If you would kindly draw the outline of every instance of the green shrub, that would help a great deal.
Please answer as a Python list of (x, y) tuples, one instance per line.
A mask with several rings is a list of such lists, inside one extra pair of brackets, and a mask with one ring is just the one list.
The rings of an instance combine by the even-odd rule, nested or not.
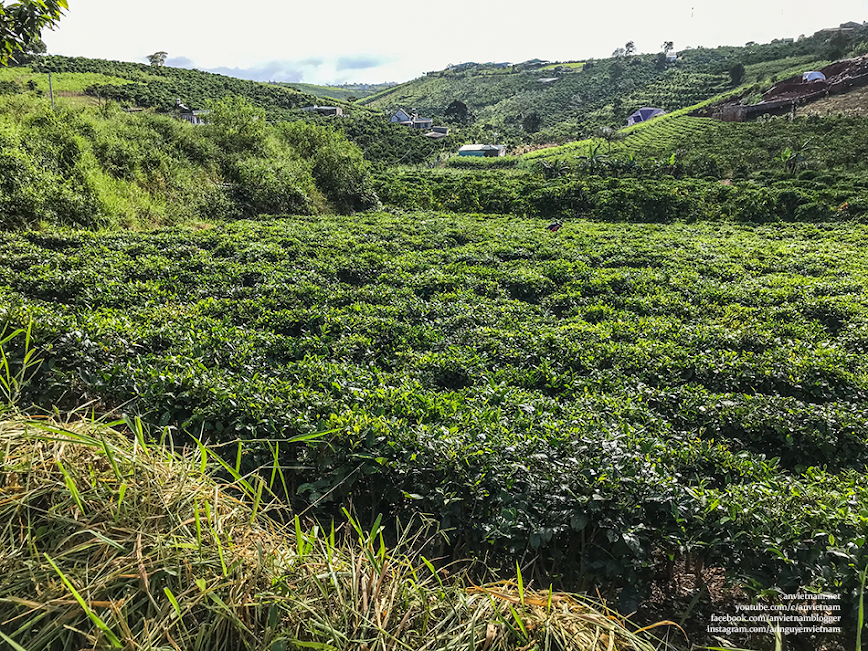
[(260, 214), (274, 215), (285, 214), (309, 214), (314, 211), (316, 188), (308, 167), (300, 160), (265, 160), (257, 158), (242, 157), (233, 162), (232, 177), (235, 182), (233, 190), (233, 197), (241, 214), (247, 217), (254, 217)]

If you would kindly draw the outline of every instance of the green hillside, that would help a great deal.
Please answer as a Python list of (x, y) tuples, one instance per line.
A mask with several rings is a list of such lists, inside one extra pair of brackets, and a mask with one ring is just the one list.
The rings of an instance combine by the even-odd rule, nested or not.
[(27, 65), (13, 67), (0, 71), (0, 79), (8, 80), (26, 89), (31, 79), (40, 91), (48, 92), (48, 73), (52, 72), (54, 91), (64, 91), (90, 97), (115, 100), (123, 105), (153, 108), (164, 111), (173, 109), (178, 99), (193, 109), (203, 109), (209, 101), (221, 99), (232, 95), (244, 97), (251, 103), (266, 110), (270, 116), (281, 117), (291, 110), (315, 103), (315, 97), (292, 89), (275, 85), (234, 78), (212, 73), (165, 66), (158, 67), (135, 63), (53, 55), (33, 58)]
[[(363, 99), (360, 103), (386, 111), (402, 108), (437, 117), (445, 117), (447, 108), (455, 99), (466, 104), (475, 121), (498, 129), (504, 141), (565, 142), (589, 136), (602, 126), (624, 125), (629, 114), (643, 106), (656, 106), (670, 112), (692, 105), (731, 89), (739, 84), (756, 85), (755, 92), (763, 90), (778, 77), (821, 65), (830, 60), (866, 51), (868, 26), (831, 38), (821, 33), (792, 43), (783, 41), (740, 47), (701, 48), (679, 51), (677, 61), (670, 63), (662, 53), (615, 57), (597, 61), (589, 60), (578, 66), (552, 64), (541, 68), (518, 66), (493, 71), (483, 66), (472, 65), (435, 72)], [(732, 69), (739, 64), (744, 67), (743, 75), (734, 78)]]
[(301, 120), (331, 128), (337, 127), (352, 141), (359, 145), (367, 159), (378, 164), (404, 163), (410, 164), (437, 159), (444, 151), (453, 152), (466, 141), (471, 141), (478, 129), (470, 129), (465, 141), (455, 136), (439, 141), (432, 141), (419, 132), (388, 122), (378, 110), (337, 101), (344, 108), (344, 118), (336, 120), (301, 111), (301, 107), (323, 102), (316, 97), (282, 85), (254, 82), (193, 70), (96, 59), (49, 56), (34, 59), (25, 65), (0, 69), (0, 94), (19, 94), (35, 92), (46, 97), (49, 89), (48, 72), (52, 71), (52, 84), (56, 99), (60, 104), (97, 107), (112, 102), (124, 107), (145, 108), (164, 113), (174, 113), (178, 99), (191, 108), (202, 109), (228, 97), (239, 97), (265, 112), (267, 119), (272, 122)]
[(368, 182), (368, 166), (359, 150), (334, 129), (302, 122), (268, 124), (263, 110), (236, 96), (214, 104), (209, 125), (198, 126), (151, 112), (126, 113), (109, 104), (99, 110), (63, 104), (52, 109), (47, 99), (26, 95), (0, 95), (0, 229), (65, 227), (92, 228), (118, 227), (147, 228), (206, 219), (230, 219), (267, 213), (316, 214), (332, 210), (349, 211), (377, 204)]

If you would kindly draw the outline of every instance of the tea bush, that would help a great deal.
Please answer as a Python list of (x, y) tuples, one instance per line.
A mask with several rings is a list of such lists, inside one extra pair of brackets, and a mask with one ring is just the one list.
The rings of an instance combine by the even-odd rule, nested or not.
[(788, 182), (767, 186), (751, 182), (725, 186), (716, 181), (691, 178), (677, 179), (667, 176), (652, 178), (609, 178), (592, 175), (579, 176), (566, 171), (563, 176), (547, 179), (543, 176), (521, 170), (496, 171), (468, 170), (403, 170), (399, 168), (377, 173), (373, 185), (383, 203), (406, 210), (423, 209), (546, 217), (562, 219), (579, 217), (611, 221), (640, 222), (667, 222), (681, 220), (733, 220), (752, 223), (806, 221), (863, 218), (868, 189), (859, 186), (813, 189), (800, 182), (797, 187)]
[[(154, 233), (29, 232), (0, 234), (0, 289), (4, 318), (13, 325), (35, 321), (35, 344), (45, 362), (24, 396), (25, 405), (70, 408), (93, 400), (161, 424), (220, 445), (245, 474), (280, 460), (293, 504), (327, 518), (349, 502), (364, 516), (404, 520), (415, 512), (435, 513), (452, 534), (452, 553), (485, 555), (490, 563), (536, 560), (537, 571), (562, 585), (618, 588), (625, 606), (646, 595), (669, 558), (689, 553), (757, 589), (808, 584), (842, 593), (855, 604), (856, 570), (865, 564), (868, 443), (868, 395), (865, 226), (851, 223), (752, 224), (721, 222), (615, 224), (574, 219), (553, 233), (546, 219), (424, 212), (226, 222), (204, 230), (165, 229)], [(320, 432), (316, 441), (288, 445), (286, 438)], [(584, 184), (566, 185), (576, 202), (585, 201)], [(681, 210), (663, 187), (662, 205)]]

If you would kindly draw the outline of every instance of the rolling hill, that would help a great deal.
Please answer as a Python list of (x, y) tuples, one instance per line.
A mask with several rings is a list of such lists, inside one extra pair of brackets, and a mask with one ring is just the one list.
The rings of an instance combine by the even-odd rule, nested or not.
[[(752, 44), (741, 47), (698, 48), (680, 51), (676, 62), (668, 61), (663, 53), (613, 57), (599, 61), (589, 60), (578, 66), (573, 64), (519, 65), (493, 71), (490, 66), (470, 64), (434, 72), (360, 100), (360, 104), (387, 111), (401, 108), (436, 117), (445, 116), (447, 107), (456, 100), (466, 104), (473, 121), (497, 130), (506, 142), (566, 142), (591, 135), (602, 126), (624, 125), (628, 115), (641, 106), (655, 106), (671, 111), (687, 107), (744, 84), (753, 84), (757, 93), (792, 70), (809, 69), (833, 59), (860, 53), (868, 48), (868, 26), (846, 32), (822, 31), (796, 42), (781, 40), (762, 45)], [(744, 67), (743, 73), (732, 72), (739, 65)]]

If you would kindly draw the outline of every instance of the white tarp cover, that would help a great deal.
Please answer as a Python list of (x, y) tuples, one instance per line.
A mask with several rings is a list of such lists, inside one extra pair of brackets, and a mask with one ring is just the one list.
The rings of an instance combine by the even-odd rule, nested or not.
[(804, 82), (808, 82), (818, 80), (825, 80), (826, 78), (822, 72), (818, 71), (809, 71), (803, 73), (802, 80)]

